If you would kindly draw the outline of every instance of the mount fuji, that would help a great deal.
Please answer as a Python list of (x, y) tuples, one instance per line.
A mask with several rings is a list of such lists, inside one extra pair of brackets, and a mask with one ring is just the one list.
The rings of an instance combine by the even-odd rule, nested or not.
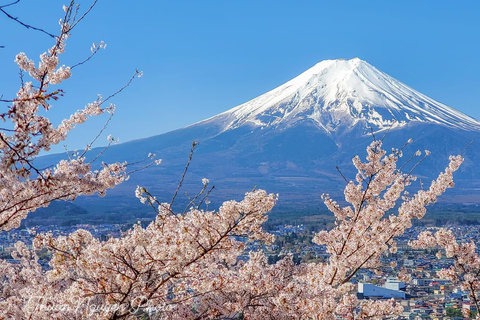
[[(254, 99), (215, 116), (183, 128), (156, 136), (124, 143), (109, 148), (102, 157), (104, 162), (121, 161), (136, 162), (152, 151), (164, 160), (161, 166), (135, 173), (129, 181), (109, 192), (106, 198), (100, 199), (94, 197), (82, 198), (75, 203), (89, 210), (108, 207), (110, 211), (139, 210), (133, 194), (136, 185), (144, 185), (161, 199), (169, 201), (182, 173), (193, 141), (199, 142), (187, 177), (185, 190), (190, 194), (201, 188), (201, 179), (206, 176), (215, 187), (210, 199), (214, 205), (224, 200), (241, 198), (243, 194), (256, 186), (279, 194), (278, 208), (314, 211), (323, 206), (320, 199), (321, 193), (329, 193), (338, 198), (342, 197), (344, 182), (336, 167), (348, 178), (354, 179), (354, 170), (351, 160), (354, 155), (364, 156), (366, 146), (375, 138), (384, 138), (385, 148), (402, 147), (410, 137), (415, 141), (404, 149), (404, 154), (412, 154), (417, 150), (430, 150), (432, 154), (413, 172), (428, 185), (448, 163), (448, 155), (462, 153), (471, 140), (477, 139), (465, 152), (465, 162), (455, 176), (456, 186), (441, 199), (448, 202), (480, 204), (480, 122), (452, 108), (423, 95), (358, 58), (322, 61), (288, 82)], [(39, 160), (46, 163), (56, 160), (59, 156), (48, 156)]]
[(199, 123), (220, 123), (224, 131), (235, 129), (247, 125), (254, 127), (269, 128), (267, 127), (284, 128), (291, 127), (308, 120), (329, 135), (347, 131), (359, 123), (364, 126), (379, 131), (389, 128), (400, 128), (412, 122), (440, 124), (446, 127), (470, 131), (480, 129), (480, 122), (454, 109), (440, 103), (414, 90), (358, 58), (350, 59), (328, 60), (322, 61), (290, 81), (246, 103)]

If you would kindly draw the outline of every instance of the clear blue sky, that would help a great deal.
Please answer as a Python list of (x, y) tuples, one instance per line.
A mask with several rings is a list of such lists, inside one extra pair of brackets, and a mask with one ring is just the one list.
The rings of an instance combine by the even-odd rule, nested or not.
[[(480, 1), (463, 1), (456, 4), (451, 1), (281, 1), (225, 1), (144, 1), (99, 0), (95, 9), (74, 32), (68, 43), (64, 63), (70, 65), (89, 55), (91, 43), (105, 40), (107, 49), (99, 53), (91, 63), (77, 69), (72, 79), (61, 86), (66, 92), (65, 98), (54, 105), (55, 121), (82, 107), (99, 93), (107, 95), (124, 84), (136, 68), (144, 71), (144, 76), (133, 83), (129, 89), (116, 98), (117, 112), (107, 131), (122, 142), (167, 132), (207, 118), (251, 99), (285, 82), (322, 60), (359, 57), (415, 89), (480, 120)], [(7, 46), (0, 50), (0, 95), (11, 96), (18, 88), (17, 70), (13, 60), (16, 53), (23, 51), (36, 59), (53, 41), (41, 33), (29, 31), (0, 15), (0, 45)], [(63, 13), (61, 7), (66, 1), (21, 0), (19, 4), (11, 7), (10, 12), (24, 21), (53, 33), (58, 31), (58, 21)], [(67, 143), (70, 149), (82, 147), (101, 126), (102, 121), (93, 121), (76, 130)], [(84, 10), (91, 2), (84, 1)]]

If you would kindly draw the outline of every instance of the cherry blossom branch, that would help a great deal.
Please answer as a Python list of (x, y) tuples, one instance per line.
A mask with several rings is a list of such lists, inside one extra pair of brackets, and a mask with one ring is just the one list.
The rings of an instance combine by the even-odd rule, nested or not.
[(470, 296), (473, 298), (476, 308), (476, 310), (480, 310), (479, 307), (479, 302), (478, 300), (476, 291), (473, 284), (475, 283), (473, 282), (468, 282), (470, 292)]
[(45, 178), (41, 172), (35, 167), (33, 165), (29, 160), (24, 157), (13, 147), (5, 139), (3, 135), (1, 133), (0, 135), (0, 139), (4, 144), (8, 146), (11, 151), (13, 151), (18, 158), (18, 160), (11, 159), (12, 165), (18, 162), (21, 164), (24, 162), (29, 166), (29, 169), (33, 169), (44, 181), (45, 179)]

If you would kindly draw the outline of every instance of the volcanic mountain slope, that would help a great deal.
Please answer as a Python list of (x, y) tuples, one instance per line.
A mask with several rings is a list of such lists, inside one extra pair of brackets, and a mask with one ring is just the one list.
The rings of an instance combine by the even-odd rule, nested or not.
[(402, 127), (412, 122), (440, 124), (452, 128), (466, 130), (480, 130), (480, 122), (458, 111), (440, 103), (410, 88), (397, 80), (378, 70), (367, 62), (355, 58), (350, 60), (328, 60), (322, 61), (300, 75), (275, 89), (248, 102), (202, 122), (210, 123), (215, 122), (221, 123), (223, 132), (246, 125), (257, 127), (274, 127), (278, 128), (294, 126), (301, 122), (309, 120), (329, 134), (335, 134), (351, 128), (360, 122), (365, 126), (379, 130)]
[[(374, 138), (379, 139), (388, 132), (384, 140), (386, 147), (401, 147), (410, 137), (415, 141), (404, 150), (407, 155), (419, 150), (429, 149), (432, 153), (415, 172), (425, 181), (430, 181), (448, 164), (448, 155), (461, 153), (473, 138), (480, 142), (480, 122), (452, 108), (438, 102), (412, 89), (358, 58), (322, 61), (290, 81), (248, 102), (210, 118), (184, 128), (153, 137), (124, 143), (110, 148), (104, 155), (104, 161), (137, 161), (152, 151), (164, 160), (161, 166), (136, 173), (130, 181), (110, 192), (106, 199), (84, 198), (78, 204), (91, 208), (108, 207), (108, 203), (115, 203), (115, 208), (131, 208), (136, 201), (132, 193), (137, 184), (145, 186), (162, 199), (169, 200), (182, 173), (193, 140), (199, 143), (191, 165), (186, 187), (190, 194), (201, 187), (200, 178), (207, 177), (216, 187), (211, 199), (217, 204), (224, 200), (241, 198), (242, 194), (256, 186), (280, 194), (279, 207), (311, 210), (321, 206), (320, 194), (327, 192), (341, 198), (344, 185), (343, 179), (336, 169), (337, 165), (348, 178), (355, 178), (351, 158), (357, 154), (363, 157), (365, 148)], [(480, 203), (480, 149), (476, 142), (466, 152), (466, 160), (456, 176), (457, 187), (444, 198), (449, 201)], [(48, 162), (52, 156), (41, 159)]]

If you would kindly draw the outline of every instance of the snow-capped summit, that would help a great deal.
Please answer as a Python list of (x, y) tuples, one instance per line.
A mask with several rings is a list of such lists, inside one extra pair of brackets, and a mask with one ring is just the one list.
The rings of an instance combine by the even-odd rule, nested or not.
[(250, 101), (204, 121), (221, 123), (224, 131), (247, 125), (258, 127), (291, 127), (297, 123), (310, 120), (328, 133), (347, 130), (361, 122), (377, 131), (393, 127), (401, 127), (411, 122), (433, 123), (453, 128), (476, 131), (480, 129), (480, 122), (454, 109), (427, 97), (377, 69), (365, 61), (358, 58), (349, 60), (343, 59), (321, 61), (295, 78), (276, 88)]

